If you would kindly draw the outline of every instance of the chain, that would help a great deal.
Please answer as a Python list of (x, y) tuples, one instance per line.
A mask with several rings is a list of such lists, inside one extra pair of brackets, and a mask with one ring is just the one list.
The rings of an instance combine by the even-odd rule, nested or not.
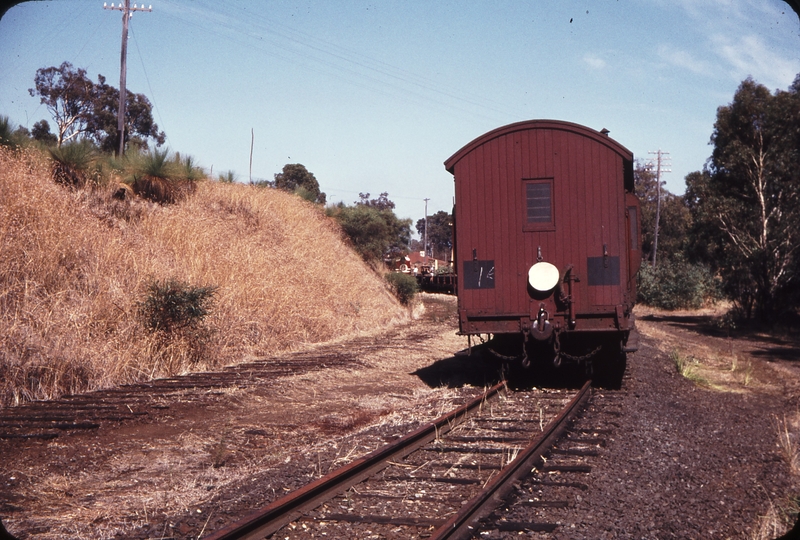
[[(561, 350), (560, 341), (557, 333), (554, 342), (554, 350), (556, 354), (554, 360), (554, 364), (557, 368), (561, 363), (561, 358), (576, 362), (582, 362), (590, 359), (598, 353), (602, 349), (602, 345), (597, 346), (596, 348), (587, 354), (580, 356), (571, 355), (562, 351)], [(512, 356), (503, 355), (490, 347), (487, 347), (487, 350), (499, 359), (507, 361), (516, 361), (526, 356), (525, 354)]]
[(602, 349), (602, 344), (588, 354), (581, 356), (575, 356), (562, 352), (559, 353), (559, 356), (562, 356), (567, 359), (571, 361), (581, 362), (587, 360), (591, 358), (595, 355)]
[(498, 358), (502, 360), (510, 361), (514, 361), (518, 360), (523, 357), (521, 356), (507, 356), (500, 353), (489, 347), (487, 347), (488, 351)]

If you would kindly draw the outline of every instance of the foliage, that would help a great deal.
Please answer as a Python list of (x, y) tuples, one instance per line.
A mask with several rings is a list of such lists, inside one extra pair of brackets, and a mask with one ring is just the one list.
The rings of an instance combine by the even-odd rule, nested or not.
[(307, 170), (305, 166), (301, 164), (286, 164), (283, 168), (281, 173), (274, 174), (274, 186), (279, 189), (286, 191), (297, 193), (304, 198), (313, 202), (320, 204), (325, 204), (326, 198), (326, 194), (320, 191), (319, 183), (313, 174)]
[[(662, 184), (660, 196), (661, 201), (657, 261), (683, 255), (687, 247), (689, 230), (691, 226), (691, 215), (683, 197), (675, 195), (665, 189)], [(658, 188), (654, 172), (645, 166), (641, 162), (637, 161), (634, 173), (635, 192), (640, 201), (642, 241), (641, 247), (643, 260), (652, 261), (655, 235), (655, 223), (658, 201)]]
[(386, 274), (385, 278), (390, 285), (394, 294), (403, 305), (407, 305), (411, 302), (418, 291), (419, 290), (417, 281), (413, 276), (398, 272), (393, 272)]
[(230, 170), (224, 173), (220, 173), (218, 176), (218, 182), (233, 184), (236, 180), (236, 176), (234, 171)]
[[(92, 110), (87, 123), (87, 133), (105, 152), (116, 152), (119, 147), (118, 118), (119, 96), (119, 90), (107, 84), (104, 76), (98, 74), (98, 83), (94, 86)], [(148, 149), (147, 140), (151, 138), (155, 141), (157, 147), (163, 145), (166, 139), (164, 132), (159, 130), (152, 116), (152, 105), (145, 95), (126, 91), (125, 116), (125, 143), (134, 143), (137, 147)]]
[(6, 116), (0, 116), (0, 145), (5, 146), (12, 146), (12, 131), (10, 119)]
[(351, 207), (340, 204), (327, 209), (327, 214), (337, 220), (356, 251), (366, 260), (373, 260), (378, 261), (386, 257), (393, 257), (407, 251), (410, 238), (411, 219), (398, 219), (391, 208), (382, 210), (374, 205), (357, 203)]
[(45, 120), (41, 120), (35, 123), (31, 131), (31, 136), (34, 140), (39, 141), (48, 145), (55, 145), (57, 142), (57, 138), (55, 134), (51, 133), (49, 123)]
[(144, 326), (151, 331), (170, 333), (185, 329), (196, 329), (210, 312), (216, 288), (212, 286), (202, 287), (195, 287), (173, 278), (162, 281), (156, 280), (151, 281), (147, 288), (147, 297), (139, 304), (139, 313)]
[(0, 147), (11, 147), (11, 148), (23, 146), (28, 139), (27, 130), (23, 127), (18, 125), (16, 129), (13, 129), (13, 125), (9, 117), (0, 114)]
[(125, 166), (135, 193), (144, 198), (160, 204), (174, 204), (196, 190), (195, 181), (203, 177), (203, 170), (194, 165), (193, 159), (188, 156), (183, 158), (178, 154), (172, 155), (168, 149), (152, 149), (145, 152), (139, 151), (126, 154)]
[(355, 204), (371, 207), (383, 211), (390, 210), (388, 211), (393, 211), (396, 207), (395, 203), (388, 198), (388, 192), (382, 192), (377, 199), (370, 199), (370, 193), (363, 193), (359, 192), (359, 200), (354, 203)]
[(695, 309), (701, 307), (706, 301), (720, 299), (719, 287), (710, 271), (706, 266), (699, 264), (691, 264), (680, 258), (669, 260), (662, 259), (655, 269), (650, 264), (643, 264), (639, 272), (638, 295), (638, 301), (651, 306), (667, 310), (684, 309)]
[[(103, 151), (116, 151), (119, 145), (117, 118), (119, 101), (119, 90), (107, 84), (104, 76), (98, 74), (98, 83), (94, 83), (88, 76), (85, 69), (75, 69), (70, 62), (64, 62), (58, 67), (38, 68), (34, 79), (35, 87), (28, 90), (31, 96), (39, 96), (41, 103), (45, 105), (56, 123), (58, 131), (54, 136), (57, 146), (82, 137), (94, 140)], [(126, 92), (125, 142), (135, 142), (138, 147), (148, 148), (148, 139), (153, 139), (159, 147), (165, 142), (165, 134), (159, 131), (152, 117), (152, 105), (144, 95)], [(45, 132), (43, 124), (35, 133), (34, 138), (47, 137), (49, 126)]]
[[(433, 256), (445, 260), (449, 258), (453, 244), (453, 229), (452, 225), (453, 221), (452, 215), (444, 211), (440, 211), (427, 218), (427, 238), (428, 244)], [(421, 238), (425, 238), (426, 223), (424, 218), (417, 221), (416, 228)]]
[[(65, 393), (77, 393), (199, 370), (216, 369), (254, 355), (268, 355), (357, 333), (366, 326), (392, 325), (409, 315), (390, 294), (384, 278), (369, 270), (342, 240), (339, 230), (316, 208), (270, 189), (254, 189), (239, 183), (197, 182), (195, 196), (166, 211), (149, 204), (131, 204), (138, 217), (131, 221), (114, 210), (127, 202), (111, 198), (116, 182), (71, 195), (51, 180), (50, 159), (33, 146), (19, 150), (0, 147), (0, 284), (0, 408), (33, 399), (53, 399)], [(139, 313), (153, 275), (162, 280), (171, 276), (193, 285), (218, 285), (210, 313), (196, 330), (177, 331), (170, 335), (147, 329)], [(105, 156), (98, 161), (114, 171), (113, 176), (125, 178), (130, 163)], [(262, 269), (294, 269), (287, 279), (266, 279)]]
[(59, 147), (47, 149), (53, 161), (52, 170), (52, 177), (58, 183), (71, 186), (80, 187), (92, 180), (95, 184), (99, 179), (99, 174), (94, 174), (91, 170), (96, 158), (96, 149), (89, 141), (73, 141)]
[(144, 153), (138, 153), (139, 158), (136, 169), (140, 173), (154, 178), (169, 179), (172, 175), (173, 169), (169, 157), (169, 152), (167, 149), (161, 150), (155, 149)]
[(800, 287), (798, 273), (800, 269), (800, 214), (800, 75), (787, 91), (769, 92), (767, 88), (749, 78), (741, 83), (730, 104), (719, 108), (711, 140), (714, 150), (705, 170), (687, 175), (686, 199), (694, 220), (692, 254), (710, 264), (722, 277), (725, 290), (741, 312), (770, 324), (795, 307)]
[(60, 67), (38, 68), (34, 79), (35, 87), (28, 90), (31, 96), (40, 96), (40, 103), (45, 105), (55, 121), (58, 129), (56, 145), (60, 146), (65, 142), (75, 139), (86, 131), (89, 117), (93, 108), (93, 95), (94, 85), (91, 80), (87, 77), (85, 69), (74, 69), (71, 63), (63, 62)]
[(198, 166), (194, 158), (190, 155), (182, 156), (177, 151), (173, 157), (173, 168), (175, 176), (181, 179), (193, 182), (201, 179), (205, 177), (205, 174), (202, 168)]

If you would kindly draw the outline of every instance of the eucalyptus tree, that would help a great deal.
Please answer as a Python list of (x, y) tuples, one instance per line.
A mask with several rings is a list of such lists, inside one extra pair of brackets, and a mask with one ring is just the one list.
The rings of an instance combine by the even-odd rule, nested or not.
[[(29, 89), (30, 96), (37, 96), (50, 113), (56, 125), (56, 144), (59, 148), (63, 143), (84, 138), (92, 140), (102, 149), (109, 151), (118, 148), (119, 135), (117, 124), (117, 117), (119, 90), (107, 84), (104, 76), (98, 74), (98, 82), (94, 83), (88, 76), (85, 69), (74, 67), (70, 62), (64, 62), (58, 67), (38, 68), (34, 79), (35, 87)], [(128, 92), (126, 103), (125, 126), (125, 140), (135, 142), (138, 147), (148, 148), (148, 142), (151, 138), (159, 147), (165, 142), (166, 136), (152, 119), (152, 105), (145, 95)]]
[(695, 221), (695, 245), (703, 246), (699, 250), (721, 274), (727, 291), (749, 317), (753, 315), (765, 322), (772, 322), (785, 312), (794, 308), (798, 290), (798, 259), (800, 255), (800, 114), (800, 75), (787, 91), (778, 90), (774, 94), (750, 78), (742, 82), (730, 104), (718, 108), (711, 142), (714, 148), (705, 170), (687, 176), (687, 201)]

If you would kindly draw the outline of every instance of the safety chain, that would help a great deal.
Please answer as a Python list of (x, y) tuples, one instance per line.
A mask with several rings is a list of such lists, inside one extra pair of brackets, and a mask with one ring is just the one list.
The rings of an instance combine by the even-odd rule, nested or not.
[(603, 348), (601, 344), (588, 354), (580, 356), (574, 356), (567, 353), (561, 352), (558, 353), (559, 356), (562, 356), (568, 360), (573, 361), (579, 362), (587, 360), (591, 358), (595, 355)]
[(515, 361), (520, 359), (524, 356), (508, 356), (501, 354), (493, 349), (487, 346), (487, 350), (495, 356), (502, 360), (511, 361)]
[[(554, 343), (554, 350), (556, 354), (553, 362), (556, 367), (560, 366), (562, 358), (575, 362), (582, 362), (590, 359), (598, 353), (602, 349), (602, 345), (597, 346), (594, 350), (584, 355), (579, 356), (571, 355), (562, 351), (558, 335), (556, 333)], [(528, 358), (523, 347), (523, 355), (508, 356), (500, 353), (488, 346), (487, 350), (499, 359), (507, 361), (515, 361)]]

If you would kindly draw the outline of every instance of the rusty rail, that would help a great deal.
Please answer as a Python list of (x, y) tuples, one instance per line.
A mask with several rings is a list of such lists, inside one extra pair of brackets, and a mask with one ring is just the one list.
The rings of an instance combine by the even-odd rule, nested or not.
[(578, 393), (558, 416), (551, 421), (540, 435), (506, 467), (486, 485), (482, 491), (467, 503), (442, 526), (430, 536), (430, 540), (461, 540), (472, 537), (472, 524), (489, 514), (512, 489), (514, 482), (527, 474), (533, 465), (541, 456), (562, 434), (568, 422), (578, 411), (589, 395), (592, 381), (587, 381)]
[(480, 408), (486, 401), (496, 396), (506, 386), (504, 381), (490, 388), (481, 396), (432, 422), (421, 427), (398, 440), (375, 451), (277, 500), (237, 522), (207, 536), (204, 540), (223, 540), (264, 538), (325, 501), (335, 496), (387, 466), (390, 460), (401, 459), (445, 433), (462, 421), (473, 411)]

